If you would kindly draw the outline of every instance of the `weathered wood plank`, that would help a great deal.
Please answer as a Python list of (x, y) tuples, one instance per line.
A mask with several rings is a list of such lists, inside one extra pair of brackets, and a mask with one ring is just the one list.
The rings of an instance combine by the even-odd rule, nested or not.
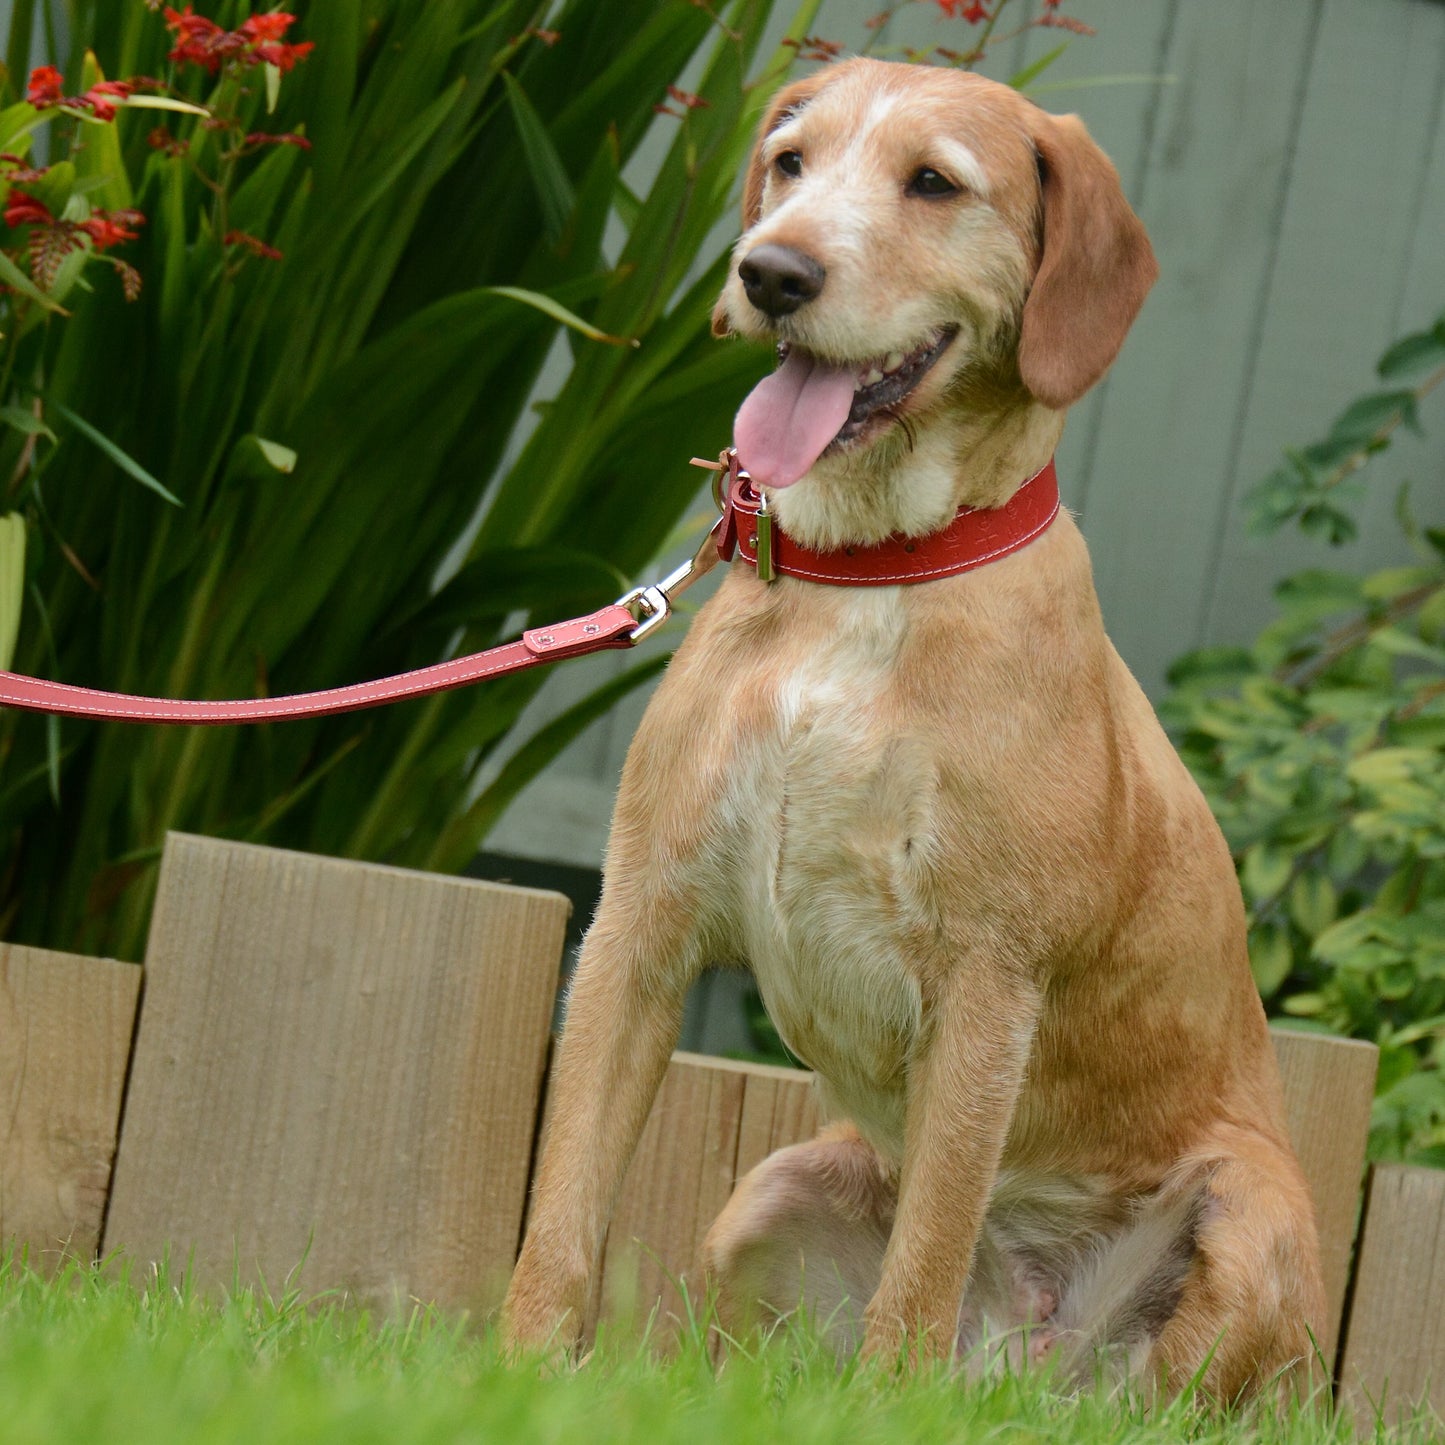
[(68, 1257), (91, 1259), (98, 1243), (110, 1177), (141, 976), (137, 966), (0, 943), (0, 1116), (9, 1121), (0, 1139), (0, 1247), (11, 1245), (24, 1250), (32, 1267), (50, 1272)]
[(707, 1229), (731, 1194), (747, 1077), (745, 1071), (718, 1069), (714, 1060), (678, 1053), (671, 1062), (623, 1186), (604, 1244), (599, 1313), (609, 1321), (641, 1323), (660, 1300), (662, 1318), (683, 1316), (684, 1304), (673, 1282), (686, 1277), (690, 1291), (696, 1291), (695, 1259)]
[(303, 1259), (307, 1290), (338, 1289), (373, 1305), (412, 1295), (456, 1307), (488, 1307), (498, 1299), (517, 1246), (567, 905), (560, 895), (175, 835), (167, 841), (147, 957), (147, 985), (104, 1245), (143, 1260), (191, 1255), (205, 1281), (264, 1278), (274, 1287)]
[(800, 1069), (752, 1065), (732, 1065), (748, 1069), (748, 1076), (735, 1170), (735, 1183), (774, 1151), (812, 1138), (823, 1122), (811, 1073)]
[(1329, 1314), (1317, 1343), (1325, 1359), (1334, 1361), (1355, 1236), (1378, 1052), (1372, 1044), (1274, 1028), (1272, 1035), (1280, 1066), (1291, 1139), (1314, 1198)]
[(674, 1056), (620, 1194), (604, 1247), (601, 1285), (592, 1313), (620, 1323), (642, 1323), (660, 1301), (659, 1320), (683, 1316), (683, 1301), (672, 1281), (685, 1280), (692, 1300), (701, 1298), (697, 1258), (706, 1232), (730, 1196), (739, 1178), (774, 1149), (811, 1137), (818, 1124), (810, 1074), (798, 1070), (740, 1063), (678, 1052)]
[(1436, 1412), (1445, 1415), (1445, 1171), (1381, 1165), (1372, 1170), (1351, 1309), (1344, 1342), (1341, 1382), (1344, 1395), (1362, 1429), (1372, 1427), (1378, 1405), (1389, 1421), (1410, 1416), (1418, 1401), (1428, 1400)]

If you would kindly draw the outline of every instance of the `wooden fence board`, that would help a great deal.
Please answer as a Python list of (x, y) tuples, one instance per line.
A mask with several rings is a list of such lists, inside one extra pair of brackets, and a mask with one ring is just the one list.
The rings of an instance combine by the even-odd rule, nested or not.
[(110, 1178), (141, 975), (137, 966), (0, 943), (0, 1117), (8, 1122), (0, 1138), (0, 1247), (12, 1244), (26, 1251), (31, 1266), (49, 1272), (67, 1257), (92, 1258), (98, 1242)]
[(683, 1303), (670, 1279), (686, 1278), (694, 1286), (693, 1264), (705, 1233), (731, 1193), (747, 1075), (717, 1068), (712, 1060), (680, 1053), (671, 1062), (623, 1186), (604, 1244), (599, 1311), (611, 1321), (644, 1320), (655, 1302), (661, 1300), (663, 1315), (682, 1315)]
[(338, 1289), (372, 1305), (411, 1295), (461, 1308), (494, 1304), (514, 1259), (527, 1182), (538, 1097), (568, 903), (560, 895), (175, 835), (167, 841), (147, 957), (147, 984), (104, 1244), (141, 1260), (192, 1255), (199, 1278), (213, 1283), (262, 1276), (274, 1289), (303, 1258), (306, 1290)]
[(679, 1052), (674, 1056), (620, 1194), (604, 1247), (600, 1289), (592, 1310), (612, 1321), (641, 1323), (660, 1300), (661, 1318), (682, 1317), (683, 1302), (672, 1281), (684, 1278), (693, 1299), (700, 1298), (696, 1259), (708, 1228), (727, 1201), (738, 1179), (772, 1150), (813, 1136), (817, 1119), (810, 1075), (800, 1070), (740, 1063)]
[(1427, 1398), (1437, 1413), (1445, 1416), (1445, 1171), (1382, 1165), (1372, 1170), (1341, 1375), (1343, 1393), (1363, 1430), (1372, 1427), (1377, 1404), (1391, 1420), (1412, 1414), (1416, 1402)]
[(1315, 1201), (1329, 1314), (1318, 1343), (1326, 1360), (1335, 1357), (1357, 1223), (1378, 1050), (1368, 1043), (1278, 1029), (1271, 1030), (1281, 1071), (1291, 1139)]

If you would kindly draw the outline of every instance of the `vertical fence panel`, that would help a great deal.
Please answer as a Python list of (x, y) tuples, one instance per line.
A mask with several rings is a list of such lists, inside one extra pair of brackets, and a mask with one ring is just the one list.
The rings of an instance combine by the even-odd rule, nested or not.
[(1314, 1198), (1329, 1314), (1317, 1342), (1327, 1361), (1335, 1358), (1355, 1236), (1378, 1052), (1372, 1044), (1276, 1029), (1272, 1036), (1280, 1065), (1291, 1139)]
[(25, 1252), (32, 1267), (50, 1271), (66, 1258), (90, 1259), (98, 1243), (110, 1177), (141, 974), (137, 966), (0, 943), (0, 1116), (7, 1124), (0, 1132), (0, 1246), (13, 1245)]
[(612, 1321), (640, 1323), (657, 1307), (660, 1319), (684, 1316), (684, 1302), (674, 1282), (684, 1281), (692, 1301), (703, 1293), (696, 1268), (698, 1252), (709, 1227), (727, 1201), (739, 1177), (774, 1149), (812, 1136), (817, 1124), (809, 1073), (679, 1053), (674, 1056), (627, 1175), (607, 1234), (599, 1300), (593, 1311)]
[(199, 1278), (212, 1284), (263, 1277), (273, 1289), (304, 1259), (303, 1288), (341, 1290), (366, 1303), (385, 1305), (410, 1295), (456, 1307), (494, 1304), (514, 1260), (527, 1184), (536, 1111), (568, 904), (559, 895), (176, 835), (167, 842), (147, 955), (147, 984), (104, 1244), (143, 1260), (192, 1257)]
[(1372, 1170), (1350, 1316), (1346, 1330), (1341, 1381), (1344, 1394), (1362, 1430), (1373, 1426), (1377, 1406), (1390, 1421), (1411, 1416), (1418, 1401), (1428, 1400), (1438, 1413), (1445, 1416), (1445, 1171), (1382, 1165)]

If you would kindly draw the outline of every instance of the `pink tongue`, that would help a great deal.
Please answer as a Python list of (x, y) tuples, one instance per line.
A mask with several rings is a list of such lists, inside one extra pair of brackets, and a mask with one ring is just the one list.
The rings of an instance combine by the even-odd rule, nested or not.
[(735, 420), (735, 442), (741, 464), (758, 484), (777, 488), (786, 487), (805, 475), (848, 418), (856, 383), (856, 370), (829, 367), (794, 347), (780, 368), (757, 385), (744, 401)]

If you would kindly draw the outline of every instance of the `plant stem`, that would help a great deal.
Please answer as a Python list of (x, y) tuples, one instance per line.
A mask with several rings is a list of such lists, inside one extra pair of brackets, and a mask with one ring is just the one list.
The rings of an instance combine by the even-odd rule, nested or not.
[[(1386, 442), (1405, 420), (1405, 412), (1402, 407), (1393, 418), (1374, 433), (1369, 443), (1361, 447), (1342, 462), (1321, 486), (1323, 490), (1333, 489), (1362, 467), (1370, 456), (1374, 455), (1380, 443)], [(1417, 403), (1425, 398), (1445, 380), (1445, 367), (1440, 367), (1411, 392)]]
[(1445, 582), (1433, 581), (1409, 591), (1396, 598), (1379, 618), (1356, 618), (1326, 638), (1322, 652), (1296, 672), (1287, 666), (1279, 669), (1273, 674), (1275, 680), (1298, 689), (1306, 688), (1336, 662), (1377, 633), (1422, 606), (1445, 587)]

